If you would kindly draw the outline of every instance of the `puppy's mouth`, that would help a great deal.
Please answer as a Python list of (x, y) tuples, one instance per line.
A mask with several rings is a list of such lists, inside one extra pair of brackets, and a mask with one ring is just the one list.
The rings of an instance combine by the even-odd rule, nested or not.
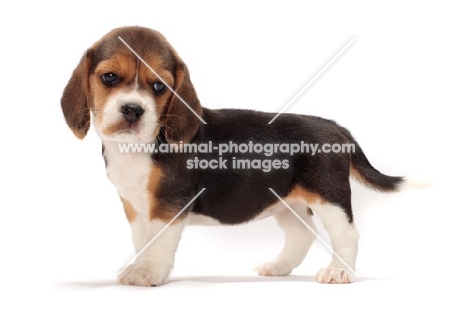
[(146, 137), (145, 131), (141, 128), (143, 127), (140, 122), (129, 122), (125, 120), (121, 120), (109, 126), (107, 126), (102, 130), (102, 134), (110, 138), (114, 138), (111, 140), (124, 141), (145, 141), (152, 140), (152, 138)]
[(141, 143), (151, 142), (156, 138), (159, 127), (157, 114), (155, 110), (156, 103), (149, 97), (138, 95), (132, 93), (117, 96), (111, 99), (102, 112), (100, 118), (96, 118), (96, 127), (101, 138), (107, 141)]
[(117, 134), (133, 134), (138, 136), (140, 133), (140, 127), (139, 122), (130, 122), (125, 120), (121, 120), (104, 128), (102, 132), (103, 132), (104, 135), (109, 136)]
[(131, 122), (122, 119), (111, 124), (101, 127), (101, 131), (102, 137), (105, 140), (120, 142), (152, 142), (155, 138), (159, 130), (159, 126), (150, 126), (149, 128), (147, 122), (142, 122), (142, 120), (135, 122)]

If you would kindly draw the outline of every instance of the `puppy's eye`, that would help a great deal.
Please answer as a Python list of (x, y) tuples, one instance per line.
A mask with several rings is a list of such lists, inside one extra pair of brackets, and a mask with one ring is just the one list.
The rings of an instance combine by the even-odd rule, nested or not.
[(166, 87), (164, 83), (160, 82), (155, 82), (153, 85), (153, 90), (154, 88), (155, 92), (159, 93), (163, 91)]
[(119, 83), (120, 81), (118, 77), (115, 73), (110, 72), (108, 73), (104, 73), (101, 77), (102, 82), (106, 85), (109, 86), (113, 86)]

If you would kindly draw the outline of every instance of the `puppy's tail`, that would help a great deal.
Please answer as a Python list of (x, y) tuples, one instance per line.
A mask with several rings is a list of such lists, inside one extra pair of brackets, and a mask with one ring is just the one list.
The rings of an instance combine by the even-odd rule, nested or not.
[(426, 180), (411, 177), (391, 176), (386, 175), (374, 168), (368, 160), (363, 151), (348, 131), (346, 129), (344, 133), (346, 137), (354, 143), (354, 151), (351, 155), (350, 175), (354, 177), (360, 183), (368, 187), (381, 192), (392, 192), (417, 189), (422, 189), (430, 187), (431, 183)]

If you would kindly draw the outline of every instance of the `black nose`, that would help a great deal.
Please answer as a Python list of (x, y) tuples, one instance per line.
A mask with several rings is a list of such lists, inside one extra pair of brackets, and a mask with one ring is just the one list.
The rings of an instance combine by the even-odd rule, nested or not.
[(121, 107), (121, 111), (125, 118), (128, 122), (134, 122), (138, 121), (143, 114), (144, 112), (143, 108), (135, 104), (126, 104)]

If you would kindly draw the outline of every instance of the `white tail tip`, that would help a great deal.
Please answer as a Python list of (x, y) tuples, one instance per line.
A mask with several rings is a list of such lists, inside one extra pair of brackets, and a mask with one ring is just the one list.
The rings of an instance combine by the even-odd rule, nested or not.
[(428, 179), (419, 177), (407, 176), (406, 176), (400, 186), (398, 187), (400, 191), (415, 190), (419, 190), (426, 189), (433, 186), (433, 183)]

